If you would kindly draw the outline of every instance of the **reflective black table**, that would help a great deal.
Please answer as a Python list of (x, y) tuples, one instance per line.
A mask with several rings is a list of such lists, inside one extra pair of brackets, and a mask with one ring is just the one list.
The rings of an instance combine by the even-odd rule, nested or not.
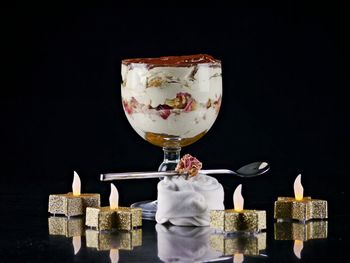
[[(65, 187), (66, 183), (47, 180), (40, 185), (32, 183), (19, 185), (13, 182), (1, 185), (0, 250), (1, 262), (211, 262), (215, 261), (224, 262), (252, 262), (343, 262), (347, 256), (348, 245), (350, 230), (350, 216), (347, 210), (334, 215), (331, 209), (330, 218), (326, 221), (313, 221), (306, 224), (295, 223), (278, 223), (273, 218), (273, 203), (267, 198), (248, 203), (248, 205), (267, 210), (267, 231), (256, 235), (235, 235), (228, 237), (215, 233), (208, 227), (196, 228), (159, 225), (155, 222), (144, 220), (142, 228), (131, 232), (100, 232), (84, 227), (83, 218), (70, 217), (69, 221), (66, 217), (53, 217), (47, 213), (48, 194), (56, 192)], [(102, 184), (95, 182), (102, 190), (102, 201), (105, 205), (109, 189), (108, 184)], [(328, 200), (331, 208), (336, 204), (341, 205), (344, 201), (341, 194), (337, 194), (332, 200)], [(128, 192), (124, 187), (131, 187), (123, 184), (119, 186), (121, 194)], [(254, 196), (248, 195), (251, 200)], [(251, 188), (255, 187), (252, 182)], [(330, 197), (326, 195), (325, 199)]]

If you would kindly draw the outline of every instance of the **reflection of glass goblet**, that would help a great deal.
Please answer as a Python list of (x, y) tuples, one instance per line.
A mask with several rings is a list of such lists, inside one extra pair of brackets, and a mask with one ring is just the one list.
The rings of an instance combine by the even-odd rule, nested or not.
[(180, 148), (189, 145), (203, 137), (213, 124), (219, 112), (222, 96), (221, 62), (208, 55), (200, 55), (187, 56), (133, 59), (126, 59), (122, 61), (122, 81), (121, 90), (123, 107), (128, 120), (136, 132), (143, 138), (154, 145), (162, 147), (164, 152), (164, 159), (158, 171), (174, 170), (180, 158)]

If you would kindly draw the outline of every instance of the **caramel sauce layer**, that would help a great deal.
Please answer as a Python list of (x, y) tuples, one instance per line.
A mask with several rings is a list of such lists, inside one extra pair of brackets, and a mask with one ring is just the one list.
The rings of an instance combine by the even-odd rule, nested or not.
[(205, 54), (195, 54), (197, 55), (174, 56), (166, 56), (154, 58), (138, 58), (126, 59), (122, 60), (122, 64), (126, 65), (137, 64), (144, 64), (151, 68), (156, 67), (168, 67), (166, 66), (175, 67), (187, 67), (194, 66), (200, 64), (209, 64), (212, 66), (219, 66), (221, 63), (221, 61), (212, 57), (212, 56)]
[(163, 134), (159, 134), (150, 132), (146, 132), (145, 137), (146, 140), (152, 144), (157, 146), (164, 147), (183, 147), (191, 144), (195, 142), (201, 138), (206, 134), (207, 130), (205, 130), (205, 131), (191, 138), (183, 138), (177, 141), (172, 141), (168, 139), (171, 138), (179, 138), (176, 136), (169, 135)]

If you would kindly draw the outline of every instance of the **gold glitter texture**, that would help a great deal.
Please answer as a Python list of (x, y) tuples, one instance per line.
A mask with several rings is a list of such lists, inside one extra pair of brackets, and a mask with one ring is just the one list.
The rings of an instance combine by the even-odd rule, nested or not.
[[(87, 207), (100, 207), (100, 194), (94, 193), (90, 193), (86, 194), (82, 194), (78, 196), (83, 200), (83, 208), (84, 214)], [(69, 193), (67, 194), (72, 194), (73, 196), (73, 193)]]
[(84, 218), (78, 217), (68, 219), (67, 217), (49, 217), (48, 220), (49, 235), (63, 235), (67, 237), (80, 236), (84, 235)]
[(227, 236), (220, 234), (210, 235), (210, 247), (214, 250), (218, 251), (225, 256), (233, 255), (239, 253), (250, 256), (258, 256), (262, 251), (266, 249), (266, 233), (259, 233), (254, 235), (240, 234), (236, 234), (231, 236)]
[(86, 210), (86, 223), (85, 221), (86, 226), (94, 227), (98, 230), (110, 230), (116, 227), (116, 221), (115, 216), (116, 218), (115, 210), (111, 210), (110, 207), (102, 207), (96, 208), (88, 207)]
[(137, 227), (141, 227), (142, 225), (142, 209), (140, 208), (118, 207), (116, 217), (117, 222), (116, 224), (116, 228), (122, 230), (130, 230)]
[(131, 250), (135, 247), (142, 245), (142, 229), (137, 229), (130, 231), (123, 231), (111, 233), (112, 232), (100, 232), (89, 228), (86, 232), (86, 246), (90, 248), (94, 248), (100, 251), (104, 251), (112, 249)]
[(214, 210), (210, 211), (210, 226), (216, 229), (218, 229), (224, 232), (234, 232), (238, 231), (247, 232), (258, 232), (266, 228), (266, 212), (261, 210), (243, 210), (238, 212), (233, 209), (229, 209), (227, 210)]
[(62, 214), (68, 216), (72, 216), (81, 215), (85, 214), (86, 207), (100, 207), (100, 194), (82, 194), (78, 196), (74, 196), (73, 193), (68, 193), (66, 194), (58, 194), (50, 195), (49, 198), (48, 212), (52, 214)]
[(297, 240), (306, 241), (312, 239), (323, 239), (327, 238), (328, 234), (328, 222), (323, 220), (319, 220), (315, 221), (309, 221), (305, 223), (295, 222), (278, 222), (274, 224), (274, 234), (275, 240)]
[(66, 216), (71, 216), (82, 215), (83, 213), (83, 209), (82, 200), (80, 197), (76, 197), (72, 195), (66, 194), (58, 194), (56, 195), (50, 195), (49, 198), (49, 206), (48, 211), (52, 214), (63, 214)]
[(326, 219), (328, 216), (328, 212), (327, 201), (323, 200), (313, 199), (310, 197), (304, 197), (301, 201), (297, 201), (295, 198), (287, 197), (278, 197), (278, 199), (275, 203), (274, 208), (274, 219), (293, 220), (306, 221), (312, 219)]
[(94, 227), (98, 230), (109, 230), (113, 229), (124, 230), (131, 230), (134, 228), (142, 226), (142, 209), (138, 208), (120, 207), (117, 209), (111, 209), (108, 207), (92, 208), (88, 207), (86, 211), (86, 226)]

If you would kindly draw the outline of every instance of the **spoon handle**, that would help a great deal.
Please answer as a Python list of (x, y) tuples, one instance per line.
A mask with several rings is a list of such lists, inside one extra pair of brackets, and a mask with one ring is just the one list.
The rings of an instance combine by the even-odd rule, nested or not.
[(198, 172), (205, 174), (235, 174), (237, 173), (231, 170), (225, 169), (208, 169), (206, 170), (201, 170)]
[[(151, 171), (153, 172), (141, 172), (119, 173), (111, 173), (101, 174), (100, 176), (100, 180), (103, 181), (121, 180), (132, 179), (143, 179), (154, 178), (158, 178), (166, 176), (174, 176), (185, 175), (177, 173), (179, 172), (173, 171), (155, 172)], [(226, 169), (212, 169), (208, 170), (201, 170), (198, 172), (205, 174), (236, 174), (236, 173), (230, 170)]]

